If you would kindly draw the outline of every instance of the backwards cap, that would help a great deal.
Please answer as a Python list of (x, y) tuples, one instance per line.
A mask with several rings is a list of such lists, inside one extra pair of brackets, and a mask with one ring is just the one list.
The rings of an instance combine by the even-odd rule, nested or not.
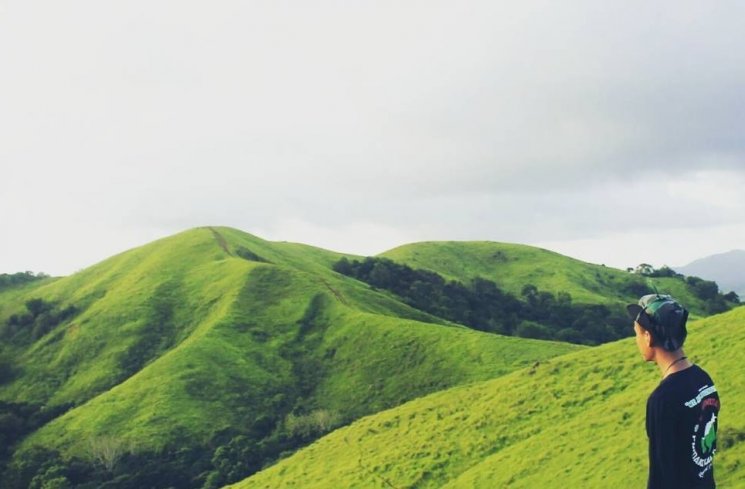
[(669, 295), (649, 294), (640, 298), (638, 304), (627, 305), (627, 311), (630, 317), (651, 333), (656, 343), (668, 351), (674, 351), (682, 346), (687, 335), (686, 326), (688, 311), (679, 303)]

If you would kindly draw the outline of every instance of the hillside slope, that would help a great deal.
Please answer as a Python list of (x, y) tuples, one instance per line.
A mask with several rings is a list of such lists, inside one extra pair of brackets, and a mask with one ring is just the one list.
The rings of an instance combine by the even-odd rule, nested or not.
[[(281, 462), (232, 487), (237, 488), (429, 488), (560, 487), (615, 488), (643, 487), (646, 477), (646, 438), (644, 423), (646, 397), (660, 380), (656, 367), (642, 363), (633, 340), (622, 341), (554, 358), (496, 379), (439, 392), (365, 418), (332, 433)], [(686, 349), (693, 361), (700, 361), (716, 381), (722, 404), (716, 471), (719, 487), (734, 489), (745, 488), (745, 417), (745, 369), (738, 355), (745, 345), (745, 308), (738, 309), (693, 323)]]
[[(17, 448), (8, 487), (24, 487), (32, 477), (52, 473), (43, 460), (54, 459), (69, 467), (73, 458), (87, 468), (76, 482), (94, 484), (116, 478), (118, 487), (159, 486), (162, 480), (175, 487), (211, 487), (252, 471), (281, 453), (308, 442), (336, 426), (432, 392), (456, 385), (492, 378), (533, 363), (580, 348), (573, 345), (509, 338), (477, 332), (431, 317), (361, 283), (333, 272), (330, 267), (341, 255), (302, 245), (268, 242), (230, 228), (198, 228), (128, 251), (69, 277), (8, 294), (11, 300), (0, 307), (13, 374), (0, 385), (0, 400), (47, 423), (33, 428)], [(91, 447), (105, 441), (123, 451), (122, 462), (102, 472)], [(252, 463), (236, 454), (227, 470), (222, 456), (239, 442), (251, 449)], [(37, 299), (37, 313), (23, 312), (30, 299)], [(10, 315), (28, 317), (9, 328)], [(36, 447), (46, 450), (32, 463)], [(153, 473), (137, 473), (143, 465)], [(318, 421), (308, 427), (298, 422)]]

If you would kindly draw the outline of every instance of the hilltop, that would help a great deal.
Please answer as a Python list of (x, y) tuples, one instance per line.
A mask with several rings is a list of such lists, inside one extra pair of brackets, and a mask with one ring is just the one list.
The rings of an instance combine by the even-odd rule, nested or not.
[(704, 298), (700, 297), (689, 284), (677, 277), (649, 276), (585, 262), (550, 251), (526, 245), (494, 242), (467, 242), (446, 241), (414, 243), (383, 252), (380, 256), (418, 268), (426, 269), (456, 280), (466, 281), (481, 277), (491, 280), (510, 293), (520, 296), (526, 284), (531, 284), (542, 290), (555, 294), (561, 291), (570, 294), (574, 302), (588, 304), (603, 304), (619, 307), (628, 303), (630, 299), (656, 290), (671, 294), (683, 302), (694, 315), (705, 316), (711, 313)]
[[(384, 412), (369, 416), (326, 436), (291, 457), (232, 487), (239, 489), (300, 487), (307, 488), (345, 487), (388, 488), (598, 487), (617, 488), (641, 487), (646, 479), (646, 435), (644, 429), (645, 400), (660, 378), (655, 368), (642, 362), (632, 340), (621, 341), (547, 360), (495, 379), (438, 392)], [(693, 323), (686, 350), (695, 362), (700, 361), (716, 381), (723, 405), (716, 470), (718, 484), (725, 488), (745, 488), (745, 420), (737, 414), (745, 411), (745, 369), (739, 359), (744, 337), (745, 307)]]

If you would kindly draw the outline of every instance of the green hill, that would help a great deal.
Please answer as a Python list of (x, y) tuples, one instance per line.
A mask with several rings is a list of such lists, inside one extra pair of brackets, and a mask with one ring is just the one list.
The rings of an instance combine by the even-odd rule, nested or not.
[[(264, 488), (393, 488), (482, 488), (507, 487), (522, 488), (551, 487), (617, 488), (642, 487), (646, 479), (647, 458), (644, 422), (646, 398), (660, 379), (656, 367), (642, 363), (633, 340), (629, 339), (543, 361), (499, 378), (438, 392), (363, 419), (328, 435), (283, 461), (232, 487), (243, 489)], [(745, 487), (745, 419), (739, 413), (745, 412), (745, 368), (740, 360), (740, 352), (745, 345), (745, 308), (693, 322), (686, 348), (690, 357), (707, 368), (717, 384), (722, 402), (719, 449), (715, 466), (719, 487), (733, 489)]]
[(236, 480), (333, 429), (358, 418), (452, 386), (493, 378), (554, 356), (581, 349), (573, 345), (511, 338), (477, 332), (428, 315), (360, 282), (333, 272), (331, 267), (342, 255), (303, 245), (268, 242), (231, 228), (198, 228), (125, 252), (69, 277), (45, 280), (0, 292), (0, 367), (7, 365), (0, 384), (0, 441), (13, 452), (3, 487), (71, 483), (77, 487), (95, 487), (107, 481), (115, 487), (213, 487)]
[(589, 304), (607, 304), (619, 307), (628, 303), (630, 299), (657, 288), (661, 293), (669, 293), (683, 302), (694, 315), (703, 316), (710, 314), (706, 302), (696, 295), (691, 287), (682, 280), (670, 277), (646, 277), (609, 267), (587, 263), (550, 251), (525, 245), (490, 242), (421, 242), (402, 246), (381, 254), (380, 256), (417, 268), (430, 270), (455, 280), (467, 281), (477, 277), (482, 277), (495, 282), (501, 288), (519, 297), (524, 286), (528, 283), (551, 293), (568, 292), (575, 302)]

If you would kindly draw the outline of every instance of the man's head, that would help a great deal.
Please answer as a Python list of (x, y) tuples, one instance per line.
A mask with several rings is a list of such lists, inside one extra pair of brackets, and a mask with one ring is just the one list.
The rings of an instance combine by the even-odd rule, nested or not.
[(627, 306), (628, 315), (635, 321), (634, 326), (637, 338), (637, 344), (642, 354), (647, 361), (653, 357), (653, 348), (660, 348), (670, 352), (676, 351), (682, 347), (687, 335), (686, 324), (688, 316), (688, 311), (669, 295), (649, 294), (640, 298), (638, 304), (632, 304)]

